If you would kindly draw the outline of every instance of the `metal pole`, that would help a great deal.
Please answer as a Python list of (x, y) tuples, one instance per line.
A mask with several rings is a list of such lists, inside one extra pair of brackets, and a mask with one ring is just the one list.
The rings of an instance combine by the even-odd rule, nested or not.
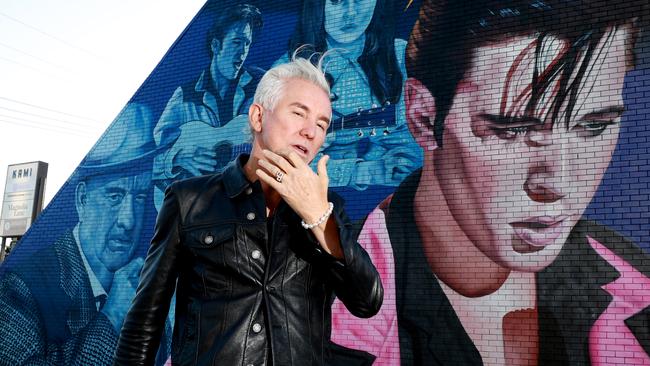
[(5, 237), (0, 237), (1, 238), (0, 245), (0, 262), (1, 264), (4, 260), (5, 256), (5, 242), (7, 238)]

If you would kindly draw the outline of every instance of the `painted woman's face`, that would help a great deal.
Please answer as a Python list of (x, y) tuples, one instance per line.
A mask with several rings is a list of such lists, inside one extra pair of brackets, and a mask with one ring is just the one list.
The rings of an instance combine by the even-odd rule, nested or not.
[(570, 46), (566, 41), (553, 37), (520, 37), (478, 48), (475, 52), (472, 67), (459, 87), (445, 125), (443, 147), (434, 151), (435, 172), (448, 205), (455, 219), (474, 245), (495, 262), (507, 268), (534, 271), (544, 268), (554, 260), (594, 195), (609, 164), (618, 139), (620, 118), (623, 111), (622, 90), (625, 72), (625, 29), (608, 32), (593, 48), (592, 56), (587, 62), (583, 51), (577, 58), (577, 66), (572, 67), (565, 57)]
[(325, 17), (325, 30), (329, 37), (339, 43), (349, 43), (355, 41), (364, 33), (372, 18), (376, 4), (376, 0), (325, 0), (325, 7), (324, 11)]

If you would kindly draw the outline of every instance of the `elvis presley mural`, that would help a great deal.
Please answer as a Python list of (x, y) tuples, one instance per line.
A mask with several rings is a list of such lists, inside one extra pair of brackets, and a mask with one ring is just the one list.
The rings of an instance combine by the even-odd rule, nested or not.
[[(209, 1), (200, 11), (0, 267), (0, 365), (111, 365), (122, 320), (131, 303), (165, 188), (176, 180), (206, 174), (217, 174), (238, 155), (251, 149), (247, 115), (257, 83), (266, 69), (285, 62), (297, 49), (303, 56), (326, 52), (325, 69), (331, 86), (332, 120), (321, 154), (329, 155), (330, 187), (346, 199), (346, 212), (358, 223), (360, 241), (381, 273), (385, 294), (381, 312), (371, 319), (355, 319), (336, 299), (332, 309), (332, 336), (326, 363), (340, 365), (650, 365), (650, 62), (649, 7), (646, 0), (363, 0)], [(156, 364), (171, 364), (173, 339), (175, 301), (171, 306)]]

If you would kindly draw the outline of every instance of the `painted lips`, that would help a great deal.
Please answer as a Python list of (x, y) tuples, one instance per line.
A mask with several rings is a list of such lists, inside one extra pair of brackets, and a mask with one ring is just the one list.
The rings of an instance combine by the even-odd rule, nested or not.
[(108, 240), (108, 247), (113, 251), (127, 251), (131, 248), (132, 242), (130, 238), (113, 238)]
[(564, 233), (564, 223), (568, 216), (559, 216), (557, 217), (538, 217), (532, 218), (522, 221), (509, 223), (513, 228), (516, 235), (523, 241), (528, 244), (527, 248), (514, 248), (519, 252), (534, 252), (540, 250), (556, 241)]

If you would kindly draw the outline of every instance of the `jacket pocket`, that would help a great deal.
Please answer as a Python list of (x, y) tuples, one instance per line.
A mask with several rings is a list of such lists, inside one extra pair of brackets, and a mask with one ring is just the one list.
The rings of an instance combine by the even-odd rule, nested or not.
[(234, 224), (218, 224), (216, 225), (204, 225), (197, 227), (192, 227), (185, 230), (183, 243), (189, 251), (191, 259), (191, 266), (192, 276), (189, 282), (195, 295), (204, 299), (209, 299), (222, 296), (224, 292), (229, 288), (231, 279), (226, 275), (234, 250), (236, 239), (236, 229)]
[(220, 224), (218, 225), (202, 226), (185, 229), (185, 245), (193, 249), (209, 249), (216, 248), (223, 244), (234, 240), (235, 232), (235, 224)]

